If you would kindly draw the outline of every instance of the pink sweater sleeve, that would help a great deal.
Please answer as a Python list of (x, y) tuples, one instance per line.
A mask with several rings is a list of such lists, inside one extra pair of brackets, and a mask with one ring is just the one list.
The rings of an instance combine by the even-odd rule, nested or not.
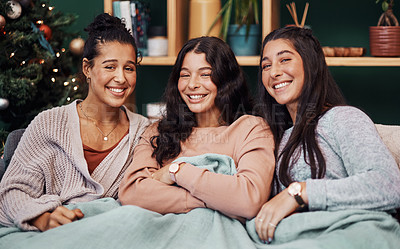
[(204, 203), (200, 200), (192, 196), (186, 189), (179, 187), (165, 184), (156, 180), (151, 179), (151, 173), (161, 168), (152, 156), (153, 149), (150, 143), (150, 138), (157, 133), (156, 125), (151, 125), (142, 136), (141, 140), (135, 149), (132, 163), (127, 170), (119, 188), (119, 199), (123, 205), (134, 205), (163, 214), (172, 213), (184, 213), (199, 207), (205, 207)]
[(244, 125), (240, 125), (230, 134), (237, 137), (232, 140), (236, 143), (234, 146), (235, 155), (233, 157), (237, 164), (237, 174), (233, 175), (222, 175), (207, 171), (188, 164), (181, 168), (177, 176), (177, 183), (181, 186), (186, 189), (194, 196), (205, 202), (207, 207), (221, 212), (231, 217), (236, 218), (242, 217), (249, 219), (255, 217), (259, 210), (269, 197), (275, 164), (274, 153), (274, 145), (273, 136), (268, 126), (259, 119), (257, 124), (252, 127)]
[(262, 119), (250, 116), (245, 120), (251, 122), (239, 122), (230, 126), (227, 135), (229, 142), (222, 144), (215, 143), (205, 144), (191, 144), (187, 146), (183, 156), (192, 156), (207, 153), (218, 153), (227, 155), (232, 157), (236, 164), (238, 173), (232, 176), (214, 173), (188, 164), (183, 165), (177, 175), (177, 186), (171, 186), (152, 179), (150, 174), (160, 168), (152, 155), (153, 150), (149, 141), (156, 132), (156, 124), (149, 127), (142, 138), (134, 153), (133, 161), (126, 172), (119, 190), (119, 197), (122, 204), (136, 205), (162, 214), (171, 213), (183, 213), (199, 207), (207, 207), (221, 212), (233, 218), (253, 218), (268, 198), (271, 190), (271, 184), (275, 165), (273, 136), (269, 128)]

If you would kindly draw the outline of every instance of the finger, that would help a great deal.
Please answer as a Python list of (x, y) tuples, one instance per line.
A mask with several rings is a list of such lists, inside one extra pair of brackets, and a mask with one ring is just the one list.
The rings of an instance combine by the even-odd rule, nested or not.
[(256, 231), (260, 238), (261, 238), (262, 233), (261, 232), (261, 227), (263, 219), (262, 218), (257, 216), (256, 218), (255, 216), (255, 223)]
[(271, 243), (274, 237), (274, 234), (277, 226), (275, 222), (270, 221), (269, 223), (268, 221), (267, 232), (267, 243)]
[(50, 214), (48, 224), (48, 229), (54, 228), (71, 222), (71, 220), (70, 220), (63, 215), (62, 214), (61, 212), (54, 212)]
[(269, 205), (267, 201), (261, 208), (257, 216), (256, 217), (255, 223), (256, 225), (256, 231), (261, 241), (262, 240), (265, 244), (268, 238), (267, 231), (267, 226), (268, 222), (267, 221), (271, 219), (269, 216)]
[(71, 211), (74, 211), (77, 218), (78, 219), (80, 219), (84, 217), (84, 216), (83, 212), (79, 209), (75, 209)]
[(60, 224), (60, 225), (67, 224), (77, 219), (75, 212), (63, 206), (60, 206), (56, 208), (50, 216), (52, 220), (54, 220)]
[(264, 241), (262, 242), (266, 243), (267, 234), (266, 227), (264, 224), (265, 222), (265, 218), (263, 218), (257, 217), (255, 221), (256, 227), (256, 231), (261, 241)]
[(61, 206), (60, 206), (59, 210), (61, 214), (67, 218), (67, 219), (71, 220), (75, 220), (77, 217), (76, 212), (73, 210), (71, 210), (65, 207)]
[(62, 224), (59, 223), (57, 218), (52, 215), (50, 215), (50, 218), (47, 225), (46, 230), (48, 230), (54, 228), (55, 228), (62, 225)]
[(260, 217), (255, 217), (255, 225), (256, 231), (260, 239), (261, 239), (262, 235), (261, 226), (263, 219)]

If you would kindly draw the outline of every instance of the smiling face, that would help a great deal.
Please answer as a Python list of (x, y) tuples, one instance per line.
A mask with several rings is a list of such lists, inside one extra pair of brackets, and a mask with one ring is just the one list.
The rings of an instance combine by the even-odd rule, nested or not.
[(96, 56), (91, 63), (85, 57), (83, 60), (83, 72), (89, 80), (89, 91), (86, 100), (92, 104), (103, 105), (114, 107), (119, 107), (123, 105), (125, 101), (134, 90), (136, 83), (136, 64), (135, 50), (131, 44), (122, 44), (118, 42), (108, 42), (104, 43), (99, 43), (98, 48), (99, 52), (97, 58)]
[(182, 98), (190, 110), (195, 114), (198, 126), (201, 127), (214, 126), (218, 125), (218, 120), (221, 113), (215, 105), (215, 99), (217, 95), (217, 86), (212, 82), (211, 77), (212, 68), (210, 64), (206, 61), (206, 57), (204, 53), (199, 53), (190, 52), (185, 55), (182, 65), (178, 82), (178, 89)]
[(262, 81), (264, 86), (268, 92), (279, 104), (286, 105), (293, 121), (295, 121), (298, 101), (302, 91), (304, 83), (304, 72), (303, 61), (299, 53), (295, 49), (291, 42), (285, 39), (277, 39), (268, 42), (264, 47), (261, 66), (262, 66)]

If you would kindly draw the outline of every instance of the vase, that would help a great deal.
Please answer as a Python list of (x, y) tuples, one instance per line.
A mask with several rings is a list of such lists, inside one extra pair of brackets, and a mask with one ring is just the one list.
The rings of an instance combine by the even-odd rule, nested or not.
[(252, 56), (260, 54), (261, 38), (261, 29), (259, 24), (254, 24), (250, 25), (249, 33), (246, 36), (246, 25), (242, 25), (239, 29), (239, 25), (235, 24), (230, 24), (228, 28), (227, 42), (230, 46), (236, 56)]
[(381, 57), (395, 57), (400, 56), (400, 26), (372, 26), (369, 28), (370, 48), (370, 52), (372, 56)]
[(221, 20), (219, 20), (210, 32), (208, 32), (219, 11), (221, 10), (221, 0), (190, 0), (189, 11), (189, 33), (188, 35), (189, 39), (204, 36), (219, 36), (220, 29), (221, 25)]

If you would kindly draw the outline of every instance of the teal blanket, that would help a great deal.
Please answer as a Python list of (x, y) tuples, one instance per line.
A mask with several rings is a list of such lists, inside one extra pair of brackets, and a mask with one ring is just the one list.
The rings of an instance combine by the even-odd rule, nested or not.
[[(167, 248), (175, 249), (216, 248), (241, 248), (302, 248), (399, 248), (400, 242), (400, 227), (396, 220), (386, 213), (361, 210), (347, 210), (336, 212), (311, 212), (295, 214), (288, 217), (280, 222), (276, 231), (275, 238), (271, 244), (264, 244), (259, 240), (254, 227), (254, 220), (247, 221), (245, 225), (214, 210), (203, 208), (197, 208), (185, 214), (171, 214), (163, 215), (134, 206), (122, 206), (112, 198), (105, 198), (91, 202), (66, 205), (69, 209), (80, 208), (85, 215), (84, 219), (44, 232), (26, 232), (14, 227), (6, 227), (0, 228), (0, 248), (58, 248), (82, 248), (87, 249), (94, 248), (98, 249), (105, 248), (138, 248), (142, 249)], [(206, 154), (201, 156), (180, 159), (200, 167), (204, 167), (215, 172), (227, 174), (235, 174), (236, 170), (233, 160), (229, 157), (215, 154)]]

